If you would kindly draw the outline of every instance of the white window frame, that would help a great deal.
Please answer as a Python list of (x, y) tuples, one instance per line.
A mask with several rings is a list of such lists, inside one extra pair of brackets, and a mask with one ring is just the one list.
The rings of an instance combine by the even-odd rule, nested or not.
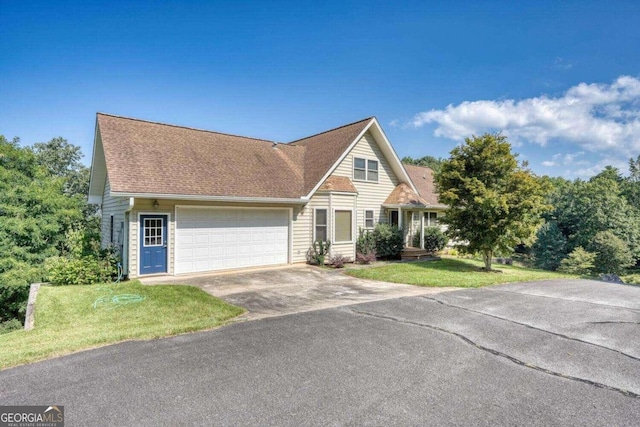
[(320, 225), (320, 226), (324, 226), (326, 231), (325, 234), (327, 237), (327, 241), (329, 238), (329, 209), (325, 208), (315, 208), (313, 212), (314, 213), (313, 218), (313, 236), (312, 243), (316, 241), (316, 232), (317, 222), (316, 224), (317, 218), (317, 211), (322, 210), (326, 212), (325, 217), (326, 222), (324, 225)]
[[(353, 158), (352, 171), (353, 181), (365, 182), (374, 183), (379, 183), (380, 171), (380, 161), (377, 159), (370, 159), (370, 158), (354, 156)], [(365, 175), (365, 179), (359, 179), (355, 177), (356, 167), (356, 160), (364, 160), (365, 164), (365, 169), (364, 167)], [(377, 163), (377, 167), (376, 171), (378, 175), (377, 179), (373, 180), (369, 179), (369, 162), (373, 162)], [(364, 170), (361, 168), (357, 168), (359, 170)]]
[[(375, 211), (372, 209), (365, 209), (364, 212), (364, 228), (367, 229), (371, 229), (375, 228)], [(368, 226), (367, 223), (368, 218), (367, 217), (367, 213), (371, 212), (371, 219), (370, 217), (371, 222), (371, 226)]]
[[(429, 226), (430, 227), (435, 226), (439, 226), (439, 218), (438, 212), (428, 211), (429, 212), (425, 212), (425, 226)], [(431, 221), (431, 214), (435, 214), (438, 224), (432, 224)]]
[[(333, 221), (333, 225), (332, 229), (333, 233), (333, 244), (345, 244), (354, 243), (354, 234), (355, 236), (354, 227), (354, 210), (346, 208), (338, 208), (333, 210), (333, 215), (332, 217)], [(336, 222), (335, 218), (336, 212), (351, 212), (351, 240), (341, 241), (337, 241), (336, 236)]]

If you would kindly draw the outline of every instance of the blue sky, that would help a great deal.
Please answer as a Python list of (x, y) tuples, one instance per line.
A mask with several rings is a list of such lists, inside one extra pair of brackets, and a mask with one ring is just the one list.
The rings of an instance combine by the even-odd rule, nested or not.
[(464, 137), (489, 131), (503, 131), (536, 173), (570, 178), (589, 177), (610, 163), (626, 172), (627, 159), (640, 153), (640, 1), (479, 2), (475, 1), (322, 2), (108, 1), (41, 2), (0, 0), (0, 133), (28, 145), (61, 136), (82, 147), (86, 163), (90, 162), (96, 111), (286, 142), (374, 115), (378, 118), (399, 155), (444, 157)]

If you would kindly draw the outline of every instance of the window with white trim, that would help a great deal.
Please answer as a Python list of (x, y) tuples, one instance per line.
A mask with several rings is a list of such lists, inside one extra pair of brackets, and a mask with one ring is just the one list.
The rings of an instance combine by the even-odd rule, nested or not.
[(163, 220), (162, 218), (144, 218), (144, 247), (152, 247), (163, 246), (164, 242), (164, 237), (163, 233), (164, 229)]
[(377, 160), (373, 160), (355, 157), (353, 164), (353, 174), (354, 180), (374, 182), (378, 183), (379, 175), (379, 163)]
[(364, 217), (365, 219), (364, 224), (366, 229), (370, 229), (374, 228), (374, 211), (372, 210), (365, 210), (364, 213)]
[(327, 241), (327, 209), (316, 209), (314, 216), (314, 241), (318, 240)]
[(425, 225), (428, 226), (438, 226), (439, 223), (438, 218), (437, 212), (426, 212), (424, 213), (425, 217)]
[(335, 243), (344, 242), (350, 242), (353, 240), (352, 231), (352, 210), (336, 210), (334, 215), (335, 221), (334, 225)]

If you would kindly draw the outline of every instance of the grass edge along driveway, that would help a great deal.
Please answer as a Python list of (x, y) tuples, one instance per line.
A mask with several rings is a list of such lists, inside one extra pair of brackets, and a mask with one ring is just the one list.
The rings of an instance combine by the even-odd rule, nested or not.
[(482, 270), (483, 263), (476, 260), (466, 259), (443, 258), (435, 261), (424, 261), (397, 263), (376, 267), (348, 270), (345, 274), (364, 279), (415, 285), (429, 287), (457, 287), (472, 288), (498, 284), (564, 278), (574, 278), (578, 277), (559, 273), (516, 266), (500, 265), (493, 264), (494, 272), (486, 272)]
[(243, 313), (244, 309), (226, 303), (195, 287), (179, 285), (144, 286), (138, 280), (116, 284), (77, 286), (42, 286), (37, 297), (34, 329), (30, 331), (19, 330), (0, 335), (0, 369), (11, 367), (87, 349), (133, 339), (152, 339), (214, 328)]

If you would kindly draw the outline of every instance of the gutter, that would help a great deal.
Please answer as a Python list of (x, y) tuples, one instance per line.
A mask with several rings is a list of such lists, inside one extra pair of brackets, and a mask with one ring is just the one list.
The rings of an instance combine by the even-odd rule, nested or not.
[(180, 200), (205, 201), (226, 202), (253, 203), (266, 203), (298, 204), (302, 205), (309, 202), (309, 198), (279, 198), (257, 197), (244, 197), (222, 196), (183, 195), (169, 194), (143, 193), (111, 192), (112, 197), (130, 197), (130, 206), (134, 197), (138, 198)]

